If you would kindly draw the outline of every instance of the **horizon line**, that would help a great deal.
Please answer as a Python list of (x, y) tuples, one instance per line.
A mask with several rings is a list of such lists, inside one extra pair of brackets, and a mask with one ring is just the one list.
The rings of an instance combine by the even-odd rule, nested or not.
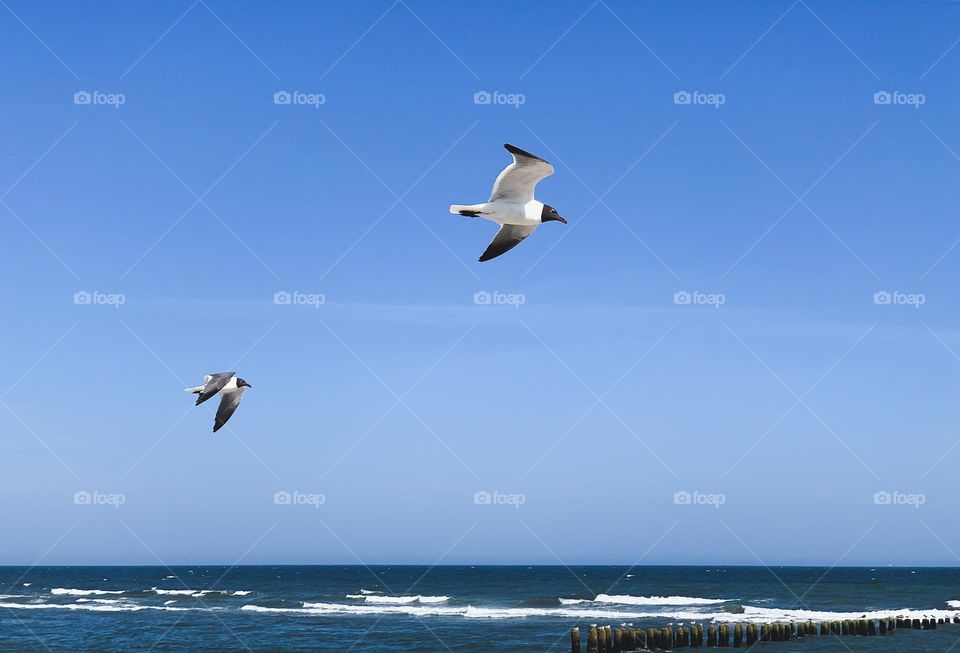
[(960, 568), (960, 564), (950, 565), (922, 564), (913, 565), (889, 564), (857, 564), (841, 565), (819, 564), (702, 564), (684, 563), (662, 564), (599, 563), (543, 564), (519, 563), (460, 563), (438, 564), (416, 563), (263, 563), (238, 564), (220, 563), (134, 564), (103, 563), (57, 564), (14, 564), (0, 563), (0, 568), (24, 568), (37, 569), (60, 568), (101, 568), (105, 567), (130, 568), (222, 567), (237, 568), (272, 567), (326, 567), (349, 568), (402, 567), (455, 568), (498, 567), (553, 568), (610, 567), (631, 568), (635, 569), (680, 567), (691, 568), (777, 569), (787, 568), (846, 569), (955, 569)]

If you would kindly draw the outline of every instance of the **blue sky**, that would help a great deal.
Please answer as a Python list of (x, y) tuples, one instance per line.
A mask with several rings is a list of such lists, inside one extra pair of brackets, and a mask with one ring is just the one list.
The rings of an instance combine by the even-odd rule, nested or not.
[[(1, 563), (431, 563), (956, 564), (960, 527), (949, 516), (955, 487), (960, 339), (954, 281), (960, 269), (957, 181), (960, 175), (958, 4), (946, 2), (564, 3), (339, 3), (237, 4), (208, 0), (147, 5), (6, 2), (0, 12), (4, 147), (0, 151), (0, 362), (0, 520), (17, 531), (0, 545)], [(571, 221), (548, 224), (510, 254), (479, 265), (494, 225), (448, 215), (447, 204), (484, 201), (497, 172), (509, 161), (504, 141), (535, 152), (556, 165), (537, 193)], [(237, 369), (253, 386), (228, 428), (211, 435), (212, 407), (195, 408), (181, 388), (224, 369)], [(324, 499), (321, 506), (276, 504), (277, 491)], [(122, 506), (76, 504), (76, 492), (122, 499)], [(315, 94), (315, 104), (274, 104), (277, 92)], [(514, 304), (476, 305), (477, 292), (516, 298)], [(317, 300), (297, 305), (274, 303), (284, 291)], [(484, 92), (519, 99), (512, 104), (474, 102)], [(474, 502), (477, 492), (495, 495), (494, 506)]]

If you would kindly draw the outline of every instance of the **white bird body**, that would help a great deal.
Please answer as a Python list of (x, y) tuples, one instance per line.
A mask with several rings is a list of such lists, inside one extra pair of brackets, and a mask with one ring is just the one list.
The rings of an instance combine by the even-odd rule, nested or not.
[[(216, 393), (217, 395), (221, 395), (227, 392), (238, 390), (237, 381), (237, 375), (233, 374), (230, 378)], [(185, 388), (185, 392), (199, 394), (210, 381), (214, 378), (213, 375), (205, 375), (204, 380), (204, 384), (200, 386)]]
[(214, 432), (220, 429), (232, 415), (238, 406), (245, 389), (251, 386), (234, 372), (227, 372), (210, 375), (205, 375), (203, 385), (184, 389), (186, 392), (197, 394), (198, 398), (195, 405), (199, 405), (214, 396), (221, 395), (221, 401), (217, 411), (214, 427)]
[(536, 200), (531, 200), (525, 204), (509, 201), (499, 200), (473, 205), (453, 205), (449, 208), (451, 213), (458, 214), (462, 211), (477, 212), (477, 216), (491, 221), (501, 225), (507, 224), (521, 226), (530, 226), (534, 228), (542, 223), (541, 218), (544, 204)]
[(450, 212), (469, 217), (480, 217), (500, 225), (498, 232), (479, 260), (484, 262), (507, 252), (525, 239), (542, 223), (554, 220), (567, 223), (554, 208), (534, 199), (534, 189), (538, 182), (554, 173), (553, 165), (543, 159), (506, 143), (504, 147), (512, 154), (514, 160), (497, 177), (489, 200), (484, 203), (469, 205), (450, 205)]

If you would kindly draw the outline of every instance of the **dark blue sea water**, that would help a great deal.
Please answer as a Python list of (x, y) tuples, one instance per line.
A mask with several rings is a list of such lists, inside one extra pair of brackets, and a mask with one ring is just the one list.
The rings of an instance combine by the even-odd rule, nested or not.
[[(0, 567), (0, 651), (349, 651), (360, 652), (475, 651), (570, 651), (568, 629), (592, 623), (650, 625), (686, 622), (834, 619), (901, 614), (952, 617), (960, 613), (960, 569), (696, 567), (402, 567), (252, 566), (248, 567)], [(780, 651), (891, 651), (943, 653), (960, 650), (960, 625), (943, 625), (933, 631), (899, 630), (889, 637), (808, 638), (802, 641), (762, 644), (764, 649)]]

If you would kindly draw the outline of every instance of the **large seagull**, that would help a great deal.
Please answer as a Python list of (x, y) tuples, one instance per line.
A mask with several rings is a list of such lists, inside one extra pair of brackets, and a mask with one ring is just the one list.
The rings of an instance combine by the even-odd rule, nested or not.
[(185, 391), (198, 395), (195, 405), (199, 405), (218, 394), (222, 397), (216, 414), (213, 432), (217, 432), (230, 418), (238, 406), (245, 388), (252, 387), (243, 379), (238, 377), (235, 372), (224, 372), (210, 375), (205, 375), (203, 385), (184, 389)]
[(491, 196), (487, 202), (473, 205), (450, 205), (450, 213), (486, 219), (501, 225), (497, 234), (479, 259), (482, 263), (504, 254), (529, 236), (543, 222), (554, 221), (567, 222), (554, 208), (534, 199), (534, 189), (538, 182), (554, 173), (554, 167), (543, 159), (509, 144), (504, 144), (504, 148), (513, 155), (513, 162), (500, 173), (495, 182)]

